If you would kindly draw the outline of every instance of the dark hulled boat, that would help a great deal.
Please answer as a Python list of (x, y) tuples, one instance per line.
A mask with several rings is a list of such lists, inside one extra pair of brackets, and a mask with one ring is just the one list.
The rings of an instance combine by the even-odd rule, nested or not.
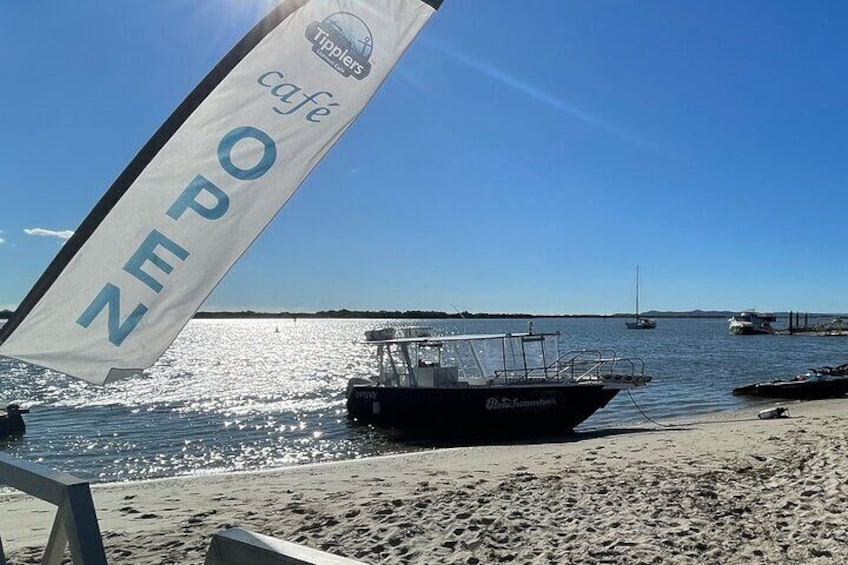
[(28, 413), (29, 409), (21, 409), (18, 404), (10, 404), (4, 411), (0, 410), (0, 439), (23, 434), (26, 429), (26, 425), (21, 415)]
[(644, 366), (640, 359), (623, 359), (608, 351), (579, 351), (560, 354), (558, 350), (558, 333), (529, 333), (469, 335), (434, 337), (420, 328), (404, 328), (399, 338), (391, 328), (368, 333), (366, 343), (377, 348), (379, 371), (373, 379), (351, 379), (347, 393), (348, 415), (357, 422), (410, 432), (442, 435), (536, 433), (560, 433), (570, 431), (604, 406), (622, 390), (647, 384), (651, 379), (644, 374)]
[(355, 420), (385, 428), (424, 433), (491, 433), (500, 435), (512, 432), (545, 431), (549, 433), (568, 432), (607, 404), (620, 390), (593, 383), (579, 384), (565, 383), (547, 385), (452, 388), (392, 387), (355, 385), (347, 403), (349, 413)]
[(811, 400), (842, 397), (848, 394), (848, 364), (835, 367), (823, 367), (810, 370), (789, 380), (777, 380), (747, 385), (733, 389), (734, 395), (803, 400)]

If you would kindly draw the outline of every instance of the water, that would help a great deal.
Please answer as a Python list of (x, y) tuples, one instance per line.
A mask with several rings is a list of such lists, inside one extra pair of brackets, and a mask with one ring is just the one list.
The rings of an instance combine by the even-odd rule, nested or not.
[[(346, 419), (344, 392), (348, 378), (371, 374), (371, 350), (360, 344), (364, 331), (383, 324), (372, 320), (303, 320), (193, 320), (154, 367), (143, 375), (102, 388), (6, 358), (0, 358), (0, 406), (16, 401), (30, 408), (27, 433), (20, 439), (0, 443), (6, 452), (98, 482), (273, 468), (427, 448), (396, 441), (381, 432), (351, 426)], [(848, 362), (845, 340), (834, 338), (728, 335), (726, 320), (661, 319), (655, 331), (627, 331), (621, 319), (535, 319), (534, 331), (562, 331), (561, 348), (612, 348), (620, 355), (642, 357), (655, 382), (633, 393), (637, 402), (654, 420), (752, 406), (752, 401), (732, 396), (729, 389), (748, 382), (792, 376), (812, 366)], [(428, 324), (438, 333), (483, 333), (527, 330), (524, 320), (386, 321), (393, 325)], [(633, 423), (644, 420), (624, 392), (579, 428), (589, 429)]]

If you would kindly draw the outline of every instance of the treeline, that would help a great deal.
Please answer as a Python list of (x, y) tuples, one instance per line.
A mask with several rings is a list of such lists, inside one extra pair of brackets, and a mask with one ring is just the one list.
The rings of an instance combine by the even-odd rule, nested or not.
[(257, 318), (299, 318), (368, 319), (444, 319), (483, 318), (531, 318), (543, 316), (521, 313), (478, 313), (464, 312), (450, 313), (438, 311), (415, 310), (399, 311), (382, 310), (378, 311), (368, 311), (342, 309), (338, 310), (328, 310), (309, 313), (275, 312), (261, 312), (247, 311), (233, 312), (225, 311), (213, 312), (205, 311), (196, 313), (195, 318), (202, 319)]
[[(438, 311), (416, 310), (403, 311), (393, 310), (368, 311), (341, 309), (320, 311), (312, 313), (237, 311), (204, 311), (196, 313), (194, 317), (200, 319), (275, 318), (292, 319), (296, 318), (389, 319), (518, 319), (541, 318), (630, 318), (635, 315), (631, 313), (597, 314), (539, 314), (517, 313), (474, 313), (466, 311), (450, 313)], [(662, 311), (650, 311), (642, 313), (642, 317), (659, 318), (728, 318), (739, 312), (713, 310), (709, 311), (695, 310), (682, 312)], [(0, 310), (0, 320), (9, 319), (14, 312), (9, 310)], [(837, 316), (832, 314), (809, 313), (808, 317), (818, 317)], [(789, 314), (785, 312), (775, 312), (776, 317), (785, 318)]]
[[(194, 318), (201, 319), (236, 319), (240, 318), (269, 319), (292, 319), (296, 318), (335, 319), (518, 319), (541, 318), (605, 318), (632, 317), (632, 314), (612, 314), (608, 315), (586, 314), (539, 314), (517, 313), (476, 313), (467, 311), (450, 313), (439, 311), (417, 310), (390, 310), (369, 311), (340, 309), (314, 312), (310, 313), (295, 312), (258, 312), (250, 310), (240, 311), (202, 311), (195, 314)], [(9, 319), (15, 312), (3, 309), (0, 313), (0, 320)], [(684, 314), (675, 316), (659, 314), (655, 317), (688, 317)]]
[[(350, 319), (519, 319), (542, 318), (631, 318), (635, 315), (631, 313), (597, 314), (540, 314), (518, 313), (476, 313), (467, 311), (450, 313), (441, 311), (413, 310), (400, 311), (392, 310), (368, 311), (341, 309), (321, 311), (310, 313), (239, 311), (199, 312), (194, 317), (202, 319), (250, 318), (317, 318)], [(711, 311), (692, 311), (690, 312), (648, 312), (641, 314), (645, 317), (668, 318), (728, 318), (733, 312)]]

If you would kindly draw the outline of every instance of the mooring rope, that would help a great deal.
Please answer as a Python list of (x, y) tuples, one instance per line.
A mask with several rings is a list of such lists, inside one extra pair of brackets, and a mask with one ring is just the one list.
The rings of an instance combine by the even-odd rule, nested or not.
[(660, 427), (680, 427), (675, 424), (665, 424), (657, 421), (650, 417), (638, 404), (632, 394), (631, 390), (627, 389), (628, 394), (631, 400), (638, 411), (645, 419), (654, 424)]

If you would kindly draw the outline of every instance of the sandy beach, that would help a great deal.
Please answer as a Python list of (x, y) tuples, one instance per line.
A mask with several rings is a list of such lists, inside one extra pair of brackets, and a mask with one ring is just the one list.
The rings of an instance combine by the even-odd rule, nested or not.
[[(788, 404), (791, 419), (757, 420), (757, 409), (677, 421), (675, 427), (640, 426), (579, 435), (572, 439), (538, 443), (467, 447), (294, 468), (262, 473), (204, 476), (93, 486), (93, 494), (110, 563), (136, 564), (202, 563), (213, 533), (233, 525), (372, 563), (835, 563), (848, 561), (848, 476), (846, 400)], [(53, 508), (23, 495), (0, 496), (0, 535), (11, 564), (37, 563), (51, 527)]]

